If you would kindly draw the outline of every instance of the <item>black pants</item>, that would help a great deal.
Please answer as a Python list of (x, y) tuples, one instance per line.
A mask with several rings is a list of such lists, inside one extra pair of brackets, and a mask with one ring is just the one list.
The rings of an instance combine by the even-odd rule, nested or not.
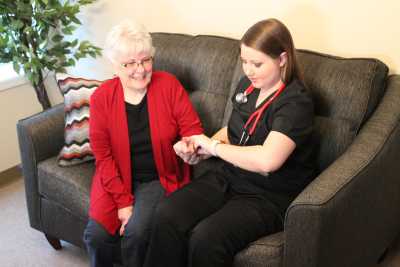
[(209, 173), (174, 193), (170, 197), (163, 199), (157, 208), (155, 215), (155, 220), (144, 267), (199, 267), (232, 266), (234, 255), (251, 242), (267, 234), (280, 231), (283, 227), (281, 218), (275, 207), (269, 202), (260, 196), (236, 193), (229, 189), (229, 184), (221, 177), (213, 173)]
[(133, 209), (133, 213), (126, 226), (124, 235), (122, 237), (117, 233), (114, 235), (109, 234), (104, 228), (94, 220), (90, 219), (84, 233), (84, 239), (90, 258), (91, 267), (112, 267), (114, 261), (122, 260), (123, 267), (141, 267), (145, 258), (154, 212), (157, 206), (164, 194), (164, 190), (158, 180), (146, 183), (135, 183), (135, 204)]

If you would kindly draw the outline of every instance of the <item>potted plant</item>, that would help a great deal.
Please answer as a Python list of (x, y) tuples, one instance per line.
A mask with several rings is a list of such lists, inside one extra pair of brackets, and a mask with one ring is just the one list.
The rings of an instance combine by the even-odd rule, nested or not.
[(14, 70), (18, 73), (24, 73), (32, 85), (36, 92), (38, 99), (44, 110), (51, 106), (46, 90), (44, 82), (46, 73), (51, 72), (65, 72), (67, 67), (74, 66), (77, 60), (90, 56), (94, 58), (101, 55), (101, 49), (95, 46), (88, 41), (81, 41), (71, 36), (82, 22), (76, 17), (82, 6), (93, 3), (95, 0), (18, 0), (0, 0), (0, 63), (7, 63), (12, 62)]

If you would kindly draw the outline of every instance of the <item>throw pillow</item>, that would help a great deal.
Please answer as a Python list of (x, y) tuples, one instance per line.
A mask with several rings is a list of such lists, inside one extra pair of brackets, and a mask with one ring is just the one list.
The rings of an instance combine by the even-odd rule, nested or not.
[(70, 166), (93, 160), (94, 158), (89, 141), (89, 101), (91, 95), (103, 81), (79, 78), (68, 77), (57, 81), (59, 88), (64, 98), (65, 120), (65, 130), (64, 134), (65, 138), (65, 142), (63, 147), (58, 156), (58, 164), (61, 166)]

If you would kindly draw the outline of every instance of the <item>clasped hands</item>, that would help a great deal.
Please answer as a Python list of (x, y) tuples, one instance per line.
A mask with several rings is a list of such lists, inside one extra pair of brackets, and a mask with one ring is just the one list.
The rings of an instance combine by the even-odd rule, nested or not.
[(197, 164), (199, 162), (212, 156), (212, 139), (208, 137), (203, 134), (199, 135), (195, 135), (188, 137), (184, 137), (173, 146), (175, 153), (185, 162), (191, 165)]

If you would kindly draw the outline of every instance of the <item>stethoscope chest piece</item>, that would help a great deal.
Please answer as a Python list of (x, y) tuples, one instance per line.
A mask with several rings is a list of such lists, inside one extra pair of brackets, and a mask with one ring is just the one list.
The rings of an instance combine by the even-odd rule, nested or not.
[[(261, 108), (259, 108), (254, 112), (250, 115), (245, 124), (243, 127), (243, 132), (241, 138), (239, 142), (239, 145), (245, 145), (255, 130), (258, 122), (260, 120), (261, 116), (266, 109), (279, 94), (283, 91), (285, 87), (286, 86), (283, 82), (279, 89), (275, 92), (269, 100), (263, 104)], [(236, 102), (240, 104), (248, 102), (247, 101), (247, 95), (248, 95), (253, 91), (254, 87), (250, 86), (246, 89), (244, 93), (238, 93), (235, 97)], [(252, 122), (252, 125), (249, 130), (248, 128)]]
[(248, 100), (246, 94), (244, 93), (238, 93), (237, 95), (236, 93), (235, 99), (238, 104), (242, 104), (247, 103)]

